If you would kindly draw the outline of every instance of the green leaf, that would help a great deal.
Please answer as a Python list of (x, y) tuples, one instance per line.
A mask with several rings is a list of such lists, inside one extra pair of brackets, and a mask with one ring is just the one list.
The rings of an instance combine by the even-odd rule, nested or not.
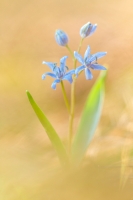
[(52, 144), (57, 152), (59, 158), (62, 164), (65, 165), (68, 163), (68, 157), (65, 149), (63, 144), (58, 135), (49, 121), (46, 117), (45, 115), (36, 103), (33, 98), (29, 92), (30, 91), (26, 91), (27, 95), (31, 105), (37, 116), (39, 120), (43, 126)]
[(76, 134), (73, 141), (72, 148), (71, 157), (73, 164), (78, 165), (81, 161), (87, 149), (89, 144), (91, 141), (93, 137), (99, 121), (102, 109), (104, 97), (104, 85), (106, 73), (106, 71), (102, 71), (98, 79), (91, 90), (84, 108), (83, 111), (80, 123)]

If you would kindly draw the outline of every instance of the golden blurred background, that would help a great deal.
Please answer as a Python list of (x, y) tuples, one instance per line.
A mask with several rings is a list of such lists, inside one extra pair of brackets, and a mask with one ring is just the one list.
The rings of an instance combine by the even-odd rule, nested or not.
[[(102, 182), (103, 168), (100, 172), (101, 176), (98, 179), (92, 180), (92, 176), (98, 173), (97, 169), (92, 171), (92, 166), (85, 170), (86, 175), (90, 169), (88, 176), (93, 183), (93, 189), (89, 191), (89, 197), (87, 185), (92, 186), (85, 175), (80, 172), (81, 176), (76, 179), (75, 175), (71, 184), (68, 177), (64, 176), (59, 180), (57, 175), (56, 179), (51, 176), (60, 169), (58, 161), (49, 141), (40, 123), (34, 113), (29, 103), (25, 93), (26, 89), (30, 91), (36, 101), (45, 113), (65, 143), (67, 143), (68, 121), (68, 116), (65, 108), (60, 86), (58, 84), (56, 91), (51, 89), (51, 77), (42, 82), (41, 76), (45, 72), (50, 70), (46, 65), (42, 65), (42, 60), (59, 63), (61, 57), (69, 54), (66, 48), (57, 45), (54, 38), (55, 29), (63, 29), (68, 35), (70, 40), (69, 44), (72, 50), (77, 50), (78, 45), (80, 40), (79, 31), (82, 26), (89, 21), (98, 24), (96, 32), (90, 37), (85, 39), (80, 53), (83, 54), (89, 44), (92, 52), (107, 51), (107, 55), (98, 62), (108, 67), (108, 76), (106, 82), (106, 89), (105, 102), (101, 119), (94, 138), (87, 152), (88, 159), (90, 163), (102, 163), (113, 166), (114, 170), (104, 175), (106, 180), (112, 175), (119, 178), (122, 164), (124, 161), (126, 168), (132, 167), (133, 143), (133, 84), (133, 25), (132, 21), (133, 15), (133, 0), (100, 0), (102, 1), (94, 0), (74, 0), (70, 1), (62, 0), (44, 0), (14, 1), (5, 0), (0, 2), (0, 95), (0, 187), (0, 200), (15, 200), (20, 199), (24, 200), (35, 199), (40, 200), (44, 199), (48, 200), (59, 199), (57, 200), (74, 199), (110, 199), (111, 197), (105, 198), (108, 194), (109, 187), (106, 181)], [(99, 73), (93, 71), (94, 77), (93, 81), (86, 81), (83, 73), (77, 81), (76, 98), (76, 105), (75, 130), (76, 130), (85, 101), (90, 89)], [(127, 185), (133, 177), (132, 170), (126, 170)], [(131, 187), (127, 187), (126, 194), (126, 200), (130, 200)], [(70, 85), (65, 81), (65, 87), (70, 98)], [(72, 62), (69, 56), (67, 63), (68, 68), (72, 68)], [(77, 190), (81, 191), (80, 196), (74, 189), (72, 183), (76, 186)], [(108, 187), (108, 190), (102, 192), (105, 185)], [(118, 184), (118, 180), (113, 179), (112, 182)], [(98, 195), (94, 195), (97, 188)]]

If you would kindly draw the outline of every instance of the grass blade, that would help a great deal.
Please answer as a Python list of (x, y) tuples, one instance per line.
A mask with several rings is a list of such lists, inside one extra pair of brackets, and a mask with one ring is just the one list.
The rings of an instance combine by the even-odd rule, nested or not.
[(27, 95), (31, 105), (37, 116), (39, 120), (43, 126), (53, 146), (57, 152), (59, 158), (63, 165), (66, 165), (68, 162), (68, 157), (65, 149), (63, 144), (58, 135), (49, 121), (46, 117), (45, 115), (34, 100), (30, 93), (28, 92), (30, 91), (26, 91)]
[(84, 108), (80, 123), (76, 134), (73, 141), (72, 150), (72, 162), (77, 165), (80, 163), (87, 149), (89, 144), (91, 141), (93, 137), (100, 118), (104, 97), (104, 85), (106, 73), (106, 71), (103, 71), (100, 75), (98, 79), (91, 90)]

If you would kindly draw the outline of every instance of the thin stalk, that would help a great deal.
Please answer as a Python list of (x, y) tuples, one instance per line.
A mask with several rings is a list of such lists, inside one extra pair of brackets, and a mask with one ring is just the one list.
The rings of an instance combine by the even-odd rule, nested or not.
[[(80, 41), (80, 42), (77, 52), (80, 53), (80, 51), (83, 41), (84, 38), (83, 37)], [(74, 69), (76, 69), (77, 60), (75, 58)]]
[(62, 80), (61, 82), (61, 86), (64, 99), (65, 103), (69, 113), (70, 115), (70, 107), (69, 103), (65, 89), (63, 82)]
[(73, 135), (73, 125), (74, 119), (75, 105), (75, 83), (76, 81), (74, 76), (73, 81), (71, 88), (71, 107), (69, 121), (69, 154), (71, 152), (71, 148)]
[(73, 59), (75, 59), (74, 56), (73, 52), (72, 51), (68, 45), (66, 45), (66, 47), (71, 55)]
[[(73, 127), (74, 121), (75, 105), (75, 88), (76, 78), (74, 75), (73, 80), (73, 81), (71, 89), (71, 101), (70, 110), (69, 125), (69, 154), (71, 153), (71, 149), (73, 136)], [(74, 62), (74, 69), (76, 69), (77, 60), (75, 59), (73, 54), (71, 50), (68, 46), (66, 46), (69, 51), (71, 54), (73, 58)], [(78, 53), (79, 53), (82, 45), (83, 39), (84, 38), (82, 38), (79, 45), (78, 49)]]
[(83, 37), (80, 41), (80, 43), (77, 51), (79, 54), (83, 41), (84, 38)]

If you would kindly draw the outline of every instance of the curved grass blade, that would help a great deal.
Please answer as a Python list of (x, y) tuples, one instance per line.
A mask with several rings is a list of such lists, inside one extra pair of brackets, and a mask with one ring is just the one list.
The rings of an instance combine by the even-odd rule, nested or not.
[(45, 115), (36, 103), (33, 98), (29, 92), (30, 91), (26, 91), (27, 95), (31, 105), (37, 116), (39, 120), (43, 126), (52, 144), (57, 152), (59, 158), (63, 165), (66, 165), (68, 162), (68, 157), (65, 149), (63, 144), (58, 135), (49, 121), (46, 117)]
[(72, 148), (72, 152), (71, 158), (74, 165), (78, 165), (81, 161), (87, 149), (89, 144), (91, 141), (93, 137), (100, 118), (104, 97), (104, 85), (106, 73), (106, 71), (102, 71), (98, 79), (91, 90), (84, 108), (80, 123), (76, 134), (73, 141)]

